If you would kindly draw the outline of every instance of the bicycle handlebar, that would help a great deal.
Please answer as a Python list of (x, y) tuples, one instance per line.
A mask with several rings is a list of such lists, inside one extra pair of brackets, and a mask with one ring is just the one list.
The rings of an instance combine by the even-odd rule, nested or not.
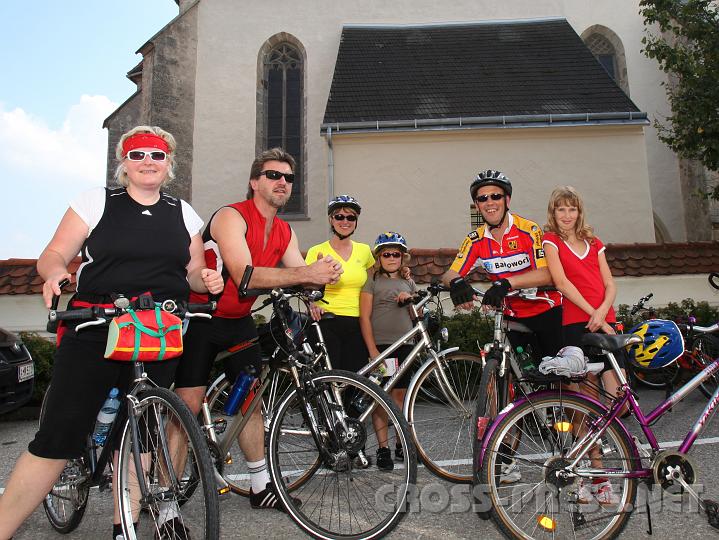
[(640, 310), (645, 309), (644, 304), (648, 301), (653, 297), (653, 293), (651, 292), (645, 296), (641, 298), (638, 302), (634, 304), (630, 312), (631, 317), (640, 311)]

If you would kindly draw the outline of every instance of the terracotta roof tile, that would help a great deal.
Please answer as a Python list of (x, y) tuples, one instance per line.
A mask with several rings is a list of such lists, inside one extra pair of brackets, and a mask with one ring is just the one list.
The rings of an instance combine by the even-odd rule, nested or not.
[[(10, 259), (6, 260), (0, 260), (0, 295), (33, 294), (41, 294), (44, 280), (38, 275), (36, 267), (37, 260), (33, 259)], [(69, 269), (74, 275), (80, 263), (80, 258), (78, 257), (70, 263)], [(70, 292), (74, 291), (74, 283), (64, 290)]]
[[(615, 277), (628, 276), (632, 277), (706, 273), (719, 270), (719, 242), (689, 242), (683, 243), (649, 244), (607, 244), (606, 257), (612, 273)], [(37, 275), (35, 259), (10, 259), (0, 261), (0, 295), (25, 294), (40, 294), (42, 289), (42, 279)], [(453, 248), (444, 248), (436, 249), (419, 248), (410, 250), (413, 258), (409, 265), (416, 283), (428, 283), (440, 276), (448, 269), (456, 254), (457, 250)], [(486, 277), (478, 268), (469, 275), (471, 281), (487, 281)], [(81, 262), (77, 257), (68, 267), (73, 274)]]

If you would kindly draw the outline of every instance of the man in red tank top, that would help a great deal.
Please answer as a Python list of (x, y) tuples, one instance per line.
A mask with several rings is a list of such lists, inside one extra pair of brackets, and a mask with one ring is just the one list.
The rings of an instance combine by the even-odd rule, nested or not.
[[(294, 177), (295, 159), (279, 147), (258, 154), (251, 167), (247, 200), (220, 208), (211, 218), (203, 234), (207, 266), (221, 272), (225, 280), (225, 288), (218, 301), (218, 309), (210, 320), (193, 319), (185, 337), (184, 354), (176, 373), (175, 390), (196, 416), (200, 411), (212, 364), (218, 352), (257, 336), (256, 328), (249, 312), (256, 297), (238, 298), (238, 287), (248, 266), (252, 273), (247, 287), (262, 289), (303, 284), (320, 286), (337, 282), (342, 271), (340, 263), (328, 256), (307, 266), (300, 252), (296, 235), (288, 223), (275, 216), (290, 198)], [(250, 501), (253, 508), (282, 508), (270, 487), (264, 456), (264, 427), (258, 407), (239, 436), (239, 442), (249, 469), (251, 482)], [(256, 344), (225, 360), (225, 375), (233, 382), (248, 366), (260, 372), (260, 349)], [(206, 301), (206, 296), (191, 296), (191, 301)]]

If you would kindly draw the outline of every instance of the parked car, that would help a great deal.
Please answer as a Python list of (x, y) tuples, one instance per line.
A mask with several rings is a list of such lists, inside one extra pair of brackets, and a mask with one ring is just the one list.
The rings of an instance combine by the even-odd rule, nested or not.
[(28, 350), (17, 335), (0, 328), (0, 414), (19, 408), (31, 399), (33, 391), (35, 369), (33, 360)]

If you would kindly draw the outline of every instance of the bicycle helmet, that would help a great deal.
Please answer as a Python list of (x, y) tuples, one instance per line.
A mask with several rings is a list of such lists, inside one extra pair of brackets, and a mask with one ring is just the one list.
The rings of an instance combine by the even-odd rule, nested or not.
[(684, 353), (684, 339), (677, 325), (673, 321), (658, 319), (653, 319), (636, 325), (630, 332), (643, 338), (643, 343), (634, 344), (627, 347), (628, 357), (635, 365), (643, 369), (658, 369), (668, 366)]
[(493, 185), (502, 188), (507, 196), (512, 196), (512, 186), (510, 180), (502, 172), (494, 170), (486, 170), (486, 171), (479, 172), (470, 186), (470, 194), (473, 200), (478, 189), (484, 186)]
[(389, 231), (380, 234), (374, 242), (373, 253), (375, 256), (379, 250), (385, 247), (394, 246), (398, 247), (405, 254), (408, 250), (405, 238), (399, 233)]
[(350, 208), (355, 211), (358, 216), (361, 212), (361, 207), (358, 201), (354, 197), (347, 195), (340, 195), (331, 199), (328, 204), (327, 211), (328, 215), (330, 215), (337, 209), (345, 207)]

